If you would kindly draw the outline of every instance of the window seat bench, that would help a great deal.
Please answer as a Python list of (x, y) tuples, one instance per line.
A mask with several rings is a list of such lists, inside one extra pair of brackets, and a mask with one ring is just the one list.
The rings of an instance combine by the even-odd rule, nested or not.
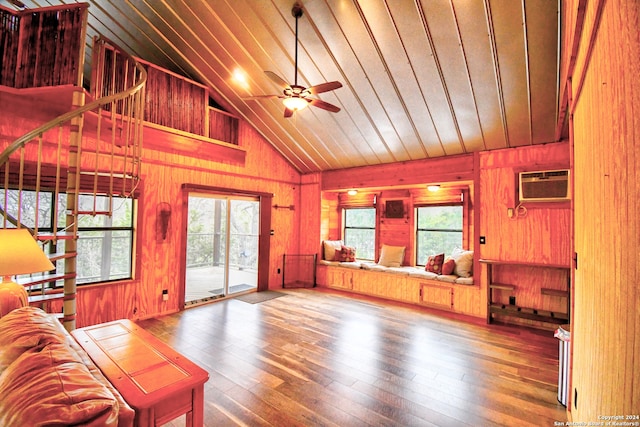
[(474, 283), (474, 277), (464, 278), (453, 275), (439, 275), (427, 271), (423, 268), (410, 266), (394, 267), (385, 267), (372, 262), (362, 261), (346, 262), (319, 260), (316, 269), (316, 282), (318, 286), (342, 290), (402, 302), (435, 308), (478, 317), (484, 317), (486, 310), (486, 301), (483, 302), (480, 286)]

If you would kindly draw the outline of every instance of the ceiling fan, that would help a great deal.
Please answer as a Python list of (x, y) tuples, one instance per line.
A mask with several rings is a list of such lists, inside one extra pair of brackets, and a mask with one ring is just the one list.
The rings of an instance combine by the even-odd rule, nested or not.
[(282, 95), (259, 95), (246, 98), (247, 99), (263, 99), (280, 98), (285, 106), (284, 115), (285, 119), (291, 117), (295, 111), (301, 110), (307, 106), (310, 105), (332, 112), (337, 112), (341, 109), (334, 105), (319, 99), (310, 96), (340, 88), (343, 85), (337, 81), (318, 84), (307, 88), (298, 84), (298, 20), (303, 14), (303, 10), (301, 4), (296, 2), (292, 9), (292, 14), (296, 20), (295, 35), (296, 33), (295, 56), (295, 73), (294, 84), (288, 84), (285, 80), (275, 73), (271, 71), (265, 71), (266, 75), (283, 89)]

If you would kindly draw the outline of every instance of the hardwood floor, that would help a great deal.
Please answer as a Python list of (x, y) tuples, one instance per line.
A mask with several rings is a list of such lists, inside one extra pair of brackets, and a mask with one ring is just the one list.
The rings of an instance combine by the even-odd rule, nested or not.
[[(566, 421), (565, 408), (557, 402), (558, 342), (550, 332), (464, 320), (432, 311), (319, 289), (282, 290), (285, 296), (256, 304), (231, 299), (191, 308), (177, 314), (141, 321), (140, 325), (210, 372), (210, 378), (205, 387), (205, 425), (210, 426), (238, 425), (257, 426), (430, 426), (526, 426), (553, 426), (555, 421)], [(180, 419), (170, 425), (182, 425)]]

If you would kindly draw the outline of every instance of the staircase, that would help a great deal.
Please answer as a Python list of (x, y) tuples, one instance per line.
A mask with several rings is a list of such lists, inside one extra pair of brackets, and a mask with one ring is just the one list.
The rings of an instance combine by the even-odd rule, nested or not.
[[(91, 86), (88, 93), (78, 85), (61, 85), (57, 87), (19, 89), (4, 87), (4, 96), (17, 102), (8, 105), (33, 102), (34, 116), (40, 106), (44, 107), (69, 100), (67, 111), (13, 141), (0, 154), (0, 228), (28, 228), (55, 266), (55, 270), (42, 274), (18, 277), (17, 282), (23, 285), (29, 294), (29, 303), (50, 311), (54, 301), (62, 302), (61, 320), (67, 330), (75, 329), (76, 315), (76, 265), (79, 215), (111, 216), (113, 211), (113, 196), (132, 197), (139, 183), (146, 72), (142, 65), (105, 38), (96, 38), (93, 43), (91, 69)], [(41, 194), (53, 195), (54, 202), (49, 204), (50, 209), (40, 206)], [(99, 206), (98, 201), (107, 198), (106, 206)], [(89, 197), (94, 203), (86, 203)], [(82, 195), (82, 208), (79, 202)]]

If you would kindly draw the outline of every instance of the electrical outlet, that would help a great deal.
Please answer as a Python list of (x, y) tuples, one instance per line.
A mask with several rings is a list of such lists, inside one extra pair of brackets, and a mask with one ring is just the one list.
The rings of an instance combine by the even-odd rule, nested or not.
[(162, 292), (162, 300), (164, 301), (168, 301), (169, 297), (168, 299), (168, 290), (166, 289), (165, 288)]
[(277, 274), (281, 274), (281, 270), (279, 267), (277, 270)]
[(480, 236), (479, 241), (480, 244), (486, 244), (486, 240), (485, 236)]

